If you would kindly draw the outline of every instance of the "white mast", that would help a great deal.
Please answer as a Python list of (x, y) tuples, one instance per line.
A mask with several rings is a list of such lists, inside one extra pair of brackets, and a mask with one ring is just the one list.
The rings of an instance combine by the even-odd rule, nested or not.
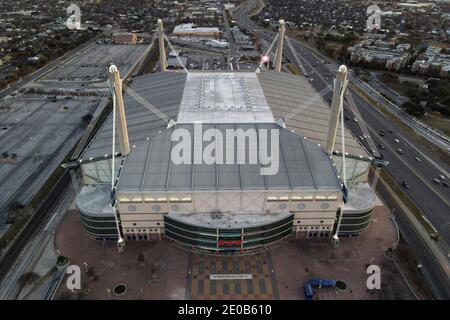
[[(115, 147), (116, 143), (116, 120), (119, 120), (119, 139), (122, 156), (129, 154), (130, 150), (128, 136), (122, 91), (122, 83), (118, 69), (115, 65), (111, 65), (109, 69), (110, 75), (110, 88), (113, 98), (113, 109), (112, 120), (113, 124), (112, 147), (111, 174), (111, 196), (115, 196), (115, 184), (116, 180), (115, 171), (115, 161), (116, 151)], [(115, 201), (112, 200), (111, 205), (114, 213), (117, 233), (118, 235), (118, 248), (119, 252), (123, 252), (124, 241), (121, 234), (118, 215), (116, 210)]]
[[(329, 127), (327, 136), (326, 145), (325, 151), (330, 155), (332, 154), (335, 144), (336, 137), (339, 120), (339, 116), (343, 105), (344, 95), (348, 83), (347, 76), (347, 68), (345, 65), (341, 65), (338, 70), (337, 76), (334, 83), (334, 91), (331, 109), (331, 113), (329, 123)], [(342, 117), (341, 122), (345, 121)]]
[(285, 25), (285, 24), (284, 20), (279, 20), (279, 31), (278, 42), (276, 51), (275, 64), (275, 71), (280, 72), (281, 72), (282, 60), (284, 43)]
[[(344, 95), (348, 83), (347, 76), (347, 68), (345, 65), (341, 65), (338, 70), (337, 77), (334, 84), (334, 91), (328, 132), (326, 144), (326, 151), (331, 157), (335, 144), (337, 129), (339, 122), (339, 116), (341, 119), (341, 137), (342, 159), (342, 175), (343, 189), (347, 193), (346, 168), (346, 159), (345, 140), (344, 117), (343, 103)], [(339, 246), (339, 232), (344, 211), (344, 203), (340, 209), (340, 213), (339, 215), (335, 233), (333, 237), (336, 246)]]
[(160, 67), (162, 72), (165, 72), (167, 68), (166, 67), (166, 61), (165, 42), (164, 31), (163, 27), (163, 23), (161, 19), (157, 19), (157, 29), (159, 40), (159, 53)]

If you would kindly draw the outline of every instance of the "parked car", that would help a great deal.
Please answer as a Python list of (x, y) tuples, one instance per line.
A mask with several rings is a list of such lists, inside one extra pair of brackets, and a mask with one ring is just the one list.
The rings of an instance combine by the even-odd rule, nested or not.
[(410, 187), (410, 185), (405, 181), (404, 180), (402, 184), (404, 188), (405, 187), (407, 189), (411, 188)]
[(440, 180), (436, 179), (433, 179), (433, 182), (437, 184), (440, 184)]
[(418, 157), (417, 157), (414, 159), (418, 162), (422, 162), (422, 160)]
[(403, 150), (401, 149), (396, 149), (396, 150), (399, 154), (403, 154)]
[(379, 145), (378, 145), (380, 149), (385, 149), (385, 146), (384, 145), (380, 143)]

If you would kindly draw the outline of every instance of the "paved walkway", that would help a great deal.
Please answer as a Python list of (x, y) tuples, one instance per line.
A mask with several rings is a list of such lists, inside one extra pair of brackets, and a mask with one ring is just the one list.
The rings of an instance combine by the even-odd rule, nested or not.
[[(230, 299), (244, 300), (269, 299), (277, 299), (279, 298), (272, 260), (270, 252), (258, 255), (241, 257), (225, 257), (203, 256), (195, 254), (190, 254), (188, 263), (189, 273), (186, 288), (186, 296), (188, 299), (199, 300), (211, 299), (215, 300)], [(209, 276), (216, 274), (251, 275), (252, 279), (215, 280), (211, 280)]]
[[(317, 290), (316, 299), (412, 299), (408, 289), (392, 262), (385, 259), (384, 252), (396, 239), (396, 233), (388, 214), (382, 207), (376, 207), (373, 221), (369, 229), (358, 237), (342, 239), (340, 249), (334, 249), (329, 239), (305, 240), (291, 240), (282, 242), (279, 246), (266, 253), (250, 256), (228, 257), (198, 255), (179, 248), (167, 240), (155, 242), (148, 241), (128, 242), (123, 253), (118, 253), (114, 243), (102, 243), (91, 238), (83, 232), (77, 211), (70, 211), (60, 225), (56, 235), (56, 248), (60, 250), (62, 255), (69, 257), (72, 264), (80, 265), (82, 272), (82, 289), (75, 295), (66, 288), (63, 280), (55, 299), (189, 299), (208, 300), (232, 299), (241, 300), (276, 299), (304, 299), (302, 285), (313, 278), (322, 278), (342, 280), (348, 284), (348, 290), (342, 293), (335, 290)], [(382, 268), (382, 290), (368, 291), (366, 285), (366, 268), (371, 260)], [(250, 275), (250, 279), (211, 280), (210, 276), (216, 274), (229, 274)], [(125, 283), (128, 287), (127, 293), (119, 297), (107, 293), (118, 283)]]

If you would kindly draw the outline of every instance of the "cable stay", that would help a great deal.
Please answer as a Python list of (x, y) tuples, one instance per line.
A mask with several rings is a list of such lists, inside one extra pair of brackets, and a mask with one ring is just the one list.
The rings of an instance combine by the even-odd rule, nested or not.
[(98, 121), (100, 116), (108, 103), (110, 97), (110, 93), (109, 91), (105, 91), (99, 103), (95, 112), (94, 113), (92, 118), (75, 149), (71, 157), (72, 160), (77, 159), (78, 159), (85, 146), (85, 145), (91, 134)]
[[(184, 72), (189, 73), (186, 67), (181, 60), (178, 55), (177, 53), (176, 57), (178, 62), (182, 67)], [(173, 52), (175, 53), (176, 51), (169, 40), (166, 34), (164, 34), (164, 37), (167, 42), (169, 46), (172, 51)]]
[(320, 100), (320, 98), (324, 98), (328, 93), (332, 92), (331, 88), (327, 86), (322, 89), (322, 90), (317, 92), (311, 97), (307, 100), (303, 102), (299, 102), (299, 107), (295, 108), (289, 113), (287, 115), (283, 116), (286, 120), (291, 118), (297, 115), (307, 107), (308, 105)]
[[(124, 241), (122, 237), (119, 223), (119, 219), (114, 199), (115, 199), (115, 193), (116, 183), (118, 180), (115, 175), (115, 153), (116, 155), (115, 149), (116, 145), (115, 141), (116, 135), (116, 103), (117, 105), (116, 98), (116, 87), (111, 78), (109, 81), (109, 88), (113, 97), (113, 105), (112, 120), (113, 124), (112, 137), (112, 146), (111, 180), (111, 207), (114, 213), (116, 227), (118, 239), (117, 243), (119, 252), (123, 251), (123, 247)], [(111, 67), (109, 71), (112, 71)]]
[(162, 120), (169, 124), (171, 120), (167, 115), (162, 112), (152, 104), (145, 99), (137, 93), (132, 89), (124, 84), (123, 85), (123, 90), (131, 97), (143, 106), (149, 110), (157, 116)]
[[(273, 48), (273, 47), (278, 39), (279, 38), (279, 34), (277, 33), (274, 38), (267, 51), (265, 55), (265, 56), (269, 56), (269, 55), (271, 52)], [(256, 68), (256, 72), (259, 72), (262, 67), (262, 66), (264, 62), (262, 59), (257, 69)]]
[(303, 75), (308, 75), (307, 71), (303, 64), (301, 62), (298, 56), (296, 51), (293, 47), (292, 43), (290, 39), (287, 35), (285, 35), (286, 41), (288, 46), (292, 53), (294, 57), (298, 67), (299, 67)]
[(370, 147), (372, 155), (377, 158), (380, 158), (380, 153), (379, 153), (371, 135), (370, 134), (366, 124), (361, 115), (357, 107), (353, 97), (350, 90), (348, 89), (345, 94), (345, 98), (347, 102), (347, 104), (352, 112), (356, 117), (358, 120), (358, 125), (363, 133), (364, 136)]

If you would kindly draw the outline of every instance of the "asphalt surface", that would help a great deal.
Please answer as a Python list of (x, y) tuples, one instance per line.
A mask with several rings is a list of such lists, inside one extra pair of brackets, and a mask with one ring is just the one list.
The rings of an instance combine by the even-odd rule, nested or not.
[(448, 152), (450, 157), (450, 140), (446, 137), (441, 134), (429, 129), (423, 124), (419, 122), (413, 117), (408, 114), (395, 105), (394, 105), (387, 100), (371, 87), (366, 84), (361, 80), (355, 76), (351, 75), (350, 78), (354, 83), (358, 85), (360, 89), (370, 96), (398, 117), (402, 119), (402, 121), (412, 128), (426, 139), (432, 143), (440, 147)]
[(98, 36), (89, 40), (83, 44), (76, 48), (64, 54), (60, 57), (48, 63), (43, 67), (30, 74), (23, 77), (18, 81), (14, 83), (9, 87), (4, 89), (0, 91), (0, 100), (7, 96), (12, 94), (19, 89), (27, 84), (32, 82), (38, 79), (54, 68), (62, 63), (64, 63), (69, 59), (76, 55), (96, 42), (99, 36)]
[[(42, 201), (36, 211), (19, 234), (10, 245), (0, 256), (0, 300), (6, 296), (13, 290), (16, 283), (22, 273), (26, 268), (29, 260), (23, 260), (33, 255), (32, 249), (30, 246), (35, 241), (39, 242), (41, 236), (50, 237), (57, 224), (55, 220), (58, 216), (62, 215), (68, 208), (75, 195), (73, 193), (73, 182), (68, 169), (65, 169), (58, 181), (52, 187), (49, 193)], [(146, 65), (142, 64), (137, 69), (136, 74), (139, 75), (143, 73)], [(37, 73), (41, 75), (47, 72), (56, 65), (49, 68), (45, 67), (43, 73), (39, 70)], [(87, 145), (88, 140), (83, 140), (78, 143), (83, 148)], [(88, 44), (71, 53), (71, 56), (91, 44)], [(20, 270), (16, 268), (19, 264), (22, 266)], [(35, 175), (31, 175), (29, 179), (34, 179)], [(33, 78), (40, 77), (35, 74)], [(91, 133), (95, 135), (95, 131)]]
[(416, 256), (417, 261), (422, 265), (421, 270), (422, 273), (431, 287), (434, 294), (440, 299), (449, 299), (450, 295), (450, 286), (448, 280), (446, 282), (446, 276), (436, 262), (432, 253), (422, 239), (423, 238), (417, 236), (414, 228), (404, 214), (398, 214), (402, 211), (397, 205), (395, 201), (393, 201), (390, 194), (380, 182), (377, 186), (377, 193), (383, 200), (386, 205), (391, 211), (394, 216), (402, 236), (413, 250)]
[(31, 241), (38, 231), (51, 216), (67, 190), (71, 186), (70, 182), (71, 182), (68, 170), (66, 170), (62, 175), (38, 209), (30, 219), (30, 220), (17, 238), (0, 258), (0, 281), (7, 275), (9, 270), (14, 264), (17, 258), (25, 247)]
[(226, 33), (229, 45), (229, 51), (228, 60), (230, 64), (230, 69), (236, 70), (237, 68), (236, 62), (238, 54), (238, 49), (235, 43), (234, 38), (232, 34), (230, 25), (222, 3), (221, 2), (221, 7), (223, 11), (223, 15), (224, 27), (225, 33)]
[[(403, 188), (405, 192), (437, 229), (441, 237), (439, 245), (444, 254), (448, 257), (450, 238), (450, 189), (445, 187), (441, 184), (436, 184), (432, 181), (440, 175), (446, 176), (446, 181), (450, 180), (449, 166), (440, 159), (434, 158), (422, 147), (416, 144), (411, 138), (368, 102), (352, 91), (354, 99), (360, 113), (366, 124), (373, 139), (384, 159), (391, 163), (385, 168), (397, 182), (397, 188)], [(432, 284), (436, 295), (440, 298), (450, 298), (450, 288), (448, 278), (443, 278), (441, 268), (434, 262), (434, 258), (412, 228), (404, 221), (399, 225), (403, 235), (418, 252), (419, 262), (425, 266), (424, 271)], [(303, 44), (291, 39), (294, 49), (307, 71), (313, 87), (319, 92), (327, 86), (332, 86), (335, 70), (330, 70), (330, 66)], [(273, 39), (274, 33), (263, 29), (250, 20), (245, 5), (235, 12), (235, 17), (241, 26), (255, 31), (258, 37), (268, 43)], [(363, 135), (358, 123), (353, 121), (354, 117), (347, 105), (345, 113), (346, 117), (345, 123), (355, 136), (359, 137)], [(383, 199), (390, 208), (394, 208), (393, 203), (388, 194), (382, 193)], [(286, 57), (292, 61), (296, 60), (286, 44), (284, 51)], [(331, 103), (332, 91), (324, 96), (325, 101)], [(386, 130), (385, 138), (379, 135), (380, 130)], [(367, 143), (364, 139), (362, 142), (366, 149), (371, 150)], [(411, 186), (407, 189), (401, 185), (405, 181)], [(384, 150), (378, 147), (380, 143), (384, 145)], [(399, 144), (393, 140), (398, 138)], [(401, 149), (402, 155), (396, 150)], [(415, 159), (420, 158), (420, 162)]]

